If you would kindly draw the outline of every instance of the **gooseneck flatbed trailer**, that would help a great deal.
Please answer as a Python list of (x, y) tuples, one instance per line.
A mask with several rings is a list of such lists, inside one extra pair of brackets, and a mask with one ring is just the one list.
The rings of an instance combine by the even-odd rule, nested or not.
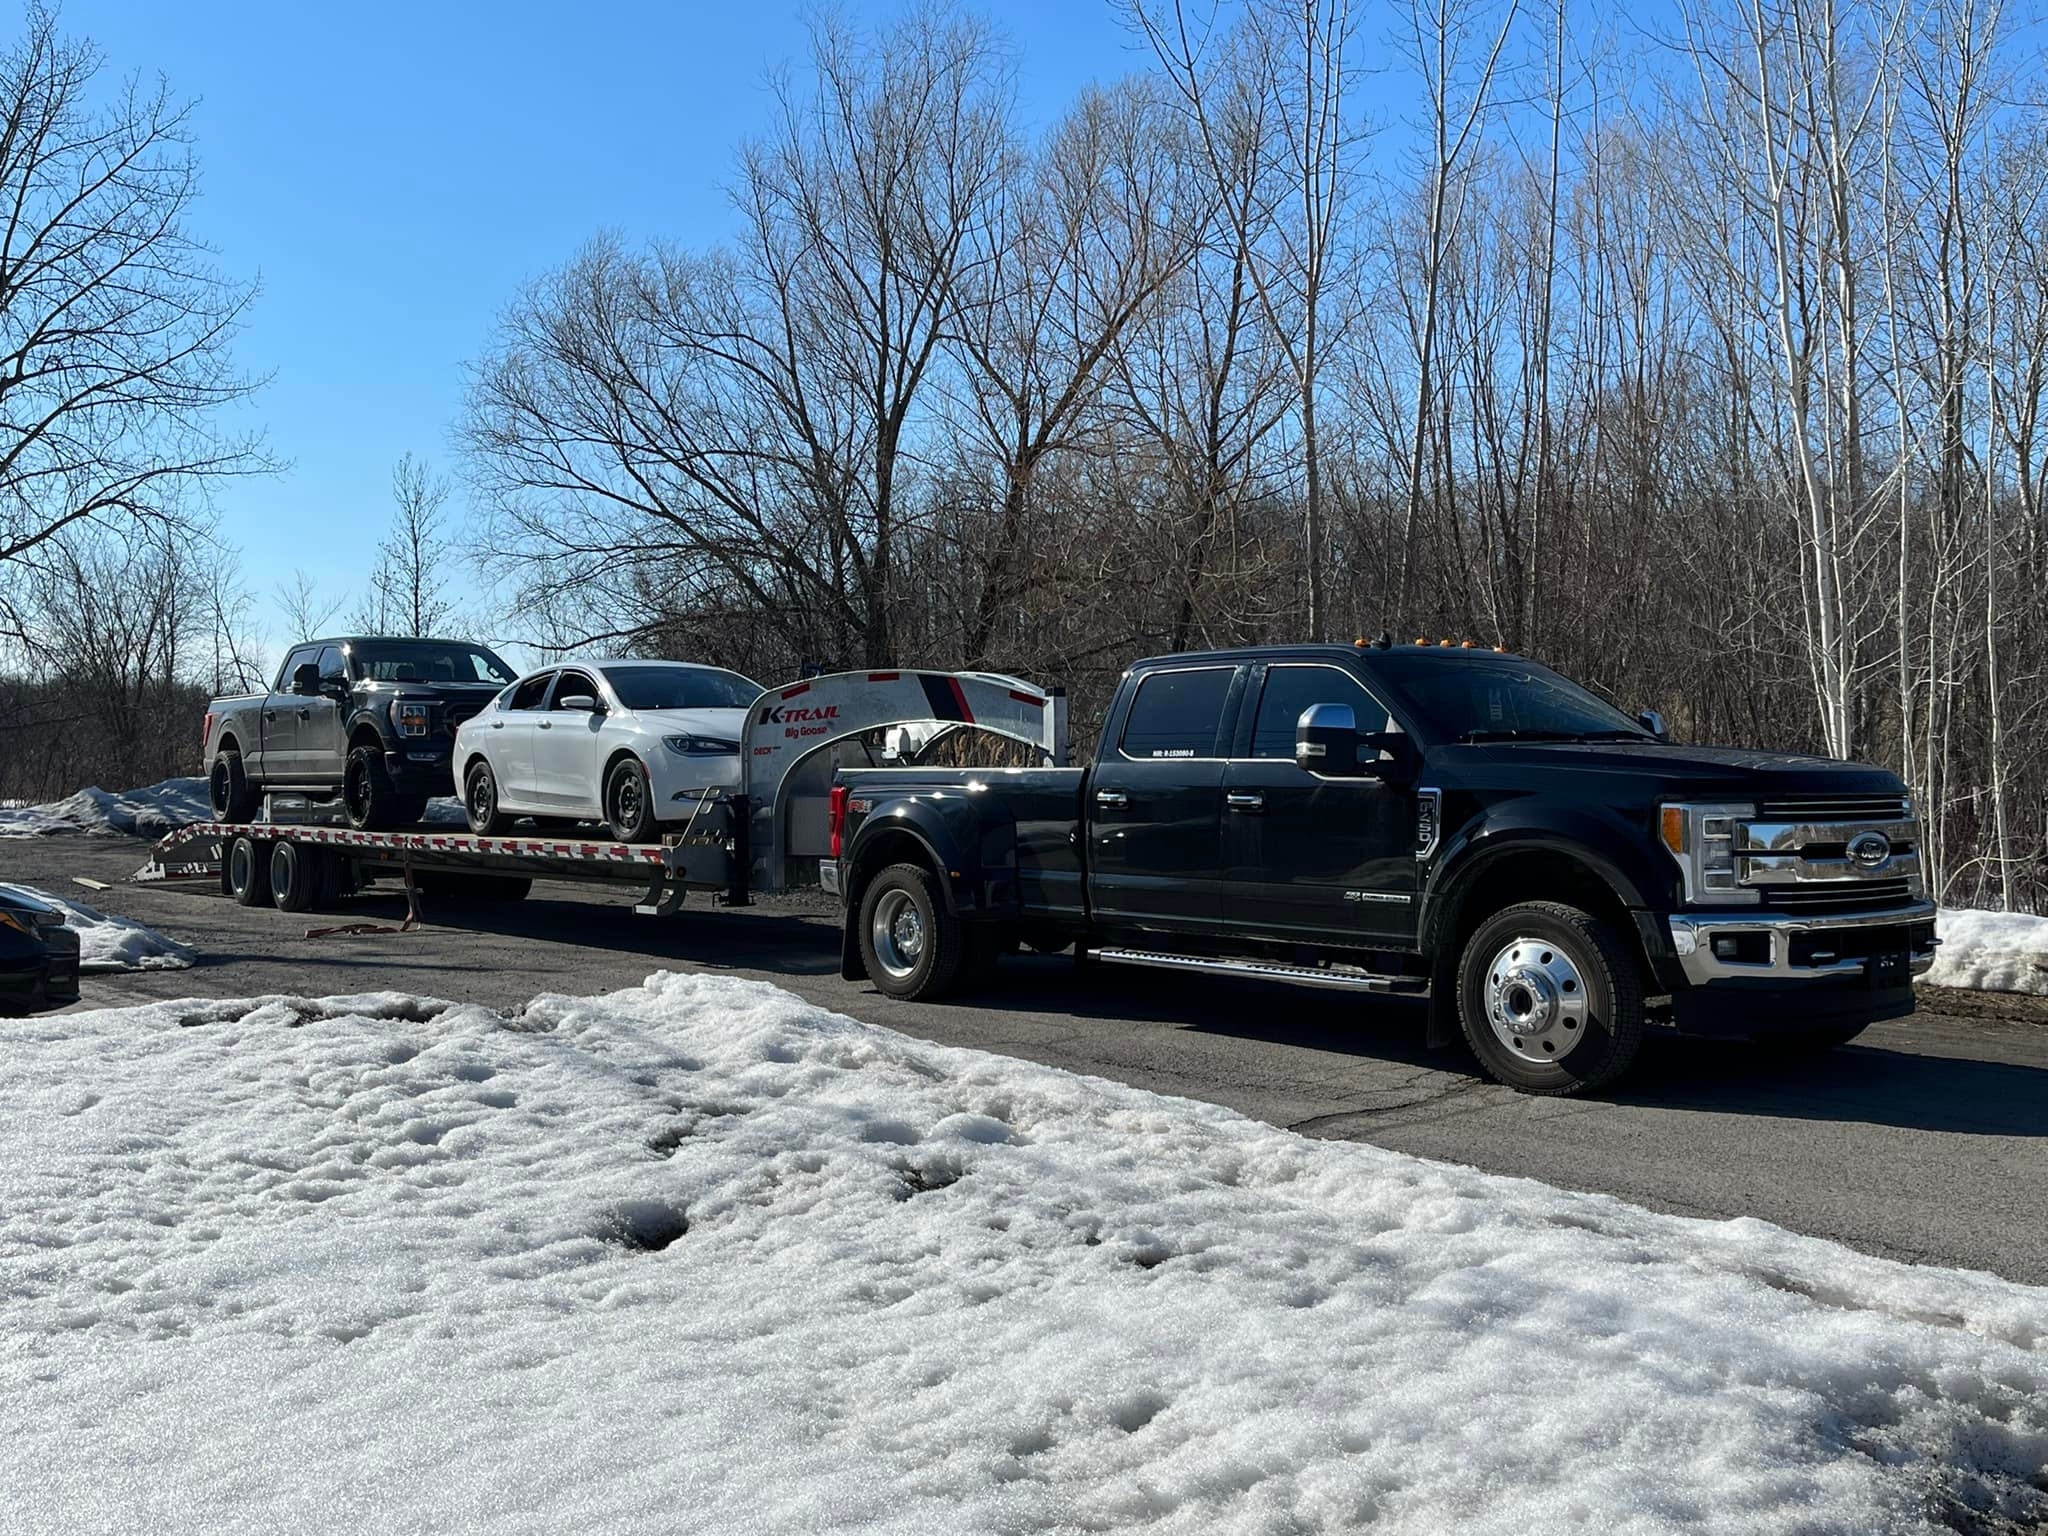
[(428, 823), (396, 831), (363, 831), (347, 825), (339, 803), (283, 793), (266, 796), (262, 816), (252, 821), (195, 823), (160, 840), (138, 880), (213, 882), (245, 904), (275, 904), (288, 911), (323, 911), (376, 878), (398, 876), (407, 887), (516, 900), (536, 878), (640, 886), (639, 912), (666, 915), (679, 910), (692, 890), (719, 904), (746, 905), (754, 894), (816, 884), (821, 863), (836, 857), (829, 810), (833, 776), (842, 767), (882, 767), (997, 760), (1022, 766), (1065, 764), (1070, 754), (1065, 696), (1011, 676), (910, 670), (834, 673), (767, 690), (749, 708), (738, 782), (702, 788), (669, 809), (680, 816), (659, 843), (623, 843), (590, 826), (478, 836), (459, 824)]

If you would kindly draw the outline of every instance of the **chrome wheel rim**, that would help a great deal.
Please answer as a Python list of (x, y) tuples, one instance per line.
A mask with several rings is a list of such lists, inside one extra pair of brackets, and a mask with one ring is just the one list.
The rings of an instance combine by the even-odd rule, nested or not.
[(1500, 1044), (1519, 1060), (1540, 1065), (1555, 1064), (1571, 1054), (1585, 1037), (1588, 1009), (1585, 978), (1575, 957), (1563, 946), (1551, 940), (1519, 935), (1502, 946), (1488, 965), (1485, 984), (1485, 1005), (1489, 1025)]
[(926, 947), (926, 932), (924, 922), (911, 895), (902, 889), (892, 889), (885, 892), (877, 903), (871, 921), (871, 941), (877, 960), (888, 975), (895, 979), (906, 979), (915, 972)]

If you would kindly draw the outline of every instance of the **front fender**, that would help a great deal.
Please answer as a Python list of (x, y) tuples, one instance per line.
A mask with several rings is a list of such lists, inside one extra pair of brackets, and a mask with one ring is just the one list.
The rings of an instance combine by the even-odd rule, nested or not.
[(1522, 853), (1544, 853), (1570, 858), (1602, 881), (1624, 908), (1636, 912), (1669, 907), (1669, 891), (1677, 870), (1645, 828), (1638, 828), (1612, 813), (1524, 799), (1483, 814), (1454, 834), (1433, 864), (1426, 881), (1418, 927), (1425, 951), (1433, 952), (1467, 892), (1500, 859)]

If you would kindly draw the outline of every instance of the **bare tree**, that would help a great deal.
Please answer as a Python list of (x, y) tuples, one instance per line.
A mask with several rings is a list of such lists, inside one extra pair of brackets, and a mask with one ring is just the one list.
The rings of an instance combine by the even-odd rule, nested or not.
[(368, 634), (434, 635), (446, 628), (457, 607), (447, 594), (453, 544), (444, 525), (443, 509), (450, 493), (446, 480), (432, 474), (424, 462), (407, 453), (393, 469), (392, 492), (395, 508), (389, 536), (381, 544), (366, 597), (358, 612), (355, 627)]
[(289, 581), (278, 583), (273, 592), (273, 602), (284, 620), (289, 639), (287, 643), (320, 636), (342, 606), (342, 599), (320, 592), (315, 579), (302, 569), (295, 568)]
[(102, 58), (90, 44), (61, 37), (55, 12), (34, 6), (23, 38), (0, 59), (0, 562), (16, 560), (82, 522), (123, 520), (184, 526), (197, 489), (221, 477), (266, 468), (252, 441), (225, 435), (215, 423), (221, 408), (247, 395), (252, 384), (230, 366), (226, 347), (254, 291), (224, 278), (186, 226), (198, 189), (187, 111), (164, 88), (133, 81), (109, 91), (101, 80)]

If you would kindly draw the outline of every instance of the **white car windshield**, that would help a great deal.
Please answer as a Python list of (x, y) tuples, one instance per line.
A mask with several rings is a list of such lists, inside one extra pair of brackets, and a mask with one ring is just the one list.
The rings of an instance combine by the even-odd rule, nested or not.
[(603, 674), (624, 707), (635, 710), (747, 708), (763, 691), (760, 686), (738, 674), (715, 668), (666, 666), (649, 664), (606, 667)]

